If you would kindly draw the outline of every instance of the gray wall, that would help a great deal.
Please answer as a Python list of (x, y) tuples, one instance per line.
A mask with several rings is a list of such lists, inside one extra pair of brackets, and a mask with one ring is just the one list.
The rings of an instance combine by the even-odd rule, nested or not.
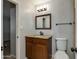
[(10, 40), (10, 6), (8, 2), (6, 1), (8, 0), (2, 0), (4, 1), (3, 6), (3, 37), (4, 41), (9, 40)]
[(11, 54), (15, 56), (16, 56), (16, 8), (10, 8), (10, 42)]

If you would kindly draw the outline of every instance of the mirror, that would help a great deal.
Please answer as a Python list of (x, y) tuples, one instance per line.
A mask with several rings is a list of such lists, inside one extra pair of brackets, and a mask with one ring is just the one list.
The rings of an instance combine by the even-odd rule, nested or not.
[(43, 14), (45, 15), (40, 15), (35, 17), (35, 29), (51, 29), (51, 14)]

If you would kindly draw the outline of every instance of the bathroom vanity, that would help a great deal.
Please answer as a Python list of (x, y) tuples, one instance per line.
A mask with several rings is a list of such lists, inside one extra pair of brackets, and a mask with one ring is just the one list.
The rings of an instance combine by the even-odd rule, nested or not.
[(51, 59), (52, 55), (52, 52), (51, 54), (52, 50), (52, 46), (51, 41), (52, 43), (52, 37), (50, 36), (27, 36), (25, 37), (26, 49), (26, 57), (29, 59)]

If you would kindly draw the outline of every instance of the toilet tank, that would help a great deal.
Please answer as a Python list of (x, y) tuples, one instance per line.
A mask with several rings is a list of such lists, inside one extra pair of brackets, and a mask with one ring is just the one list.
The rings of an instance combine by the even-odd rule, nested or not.
[(59, 50), (66, 50), (67, 46), (67, 39), (65, 38), (56, 38), (56, 42), (57, 46), (56, 48)]

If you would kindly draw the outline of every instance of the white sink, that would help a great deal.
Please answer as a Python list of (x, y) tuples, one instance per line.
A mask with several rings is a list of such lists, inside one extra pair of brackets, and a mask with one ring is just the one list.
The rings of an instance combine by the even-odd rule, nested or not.
[(47, 39), (51, 37), (52, 36), (46, 35), (30, 35), (27, 37), (30, 37), (41, 38)]

